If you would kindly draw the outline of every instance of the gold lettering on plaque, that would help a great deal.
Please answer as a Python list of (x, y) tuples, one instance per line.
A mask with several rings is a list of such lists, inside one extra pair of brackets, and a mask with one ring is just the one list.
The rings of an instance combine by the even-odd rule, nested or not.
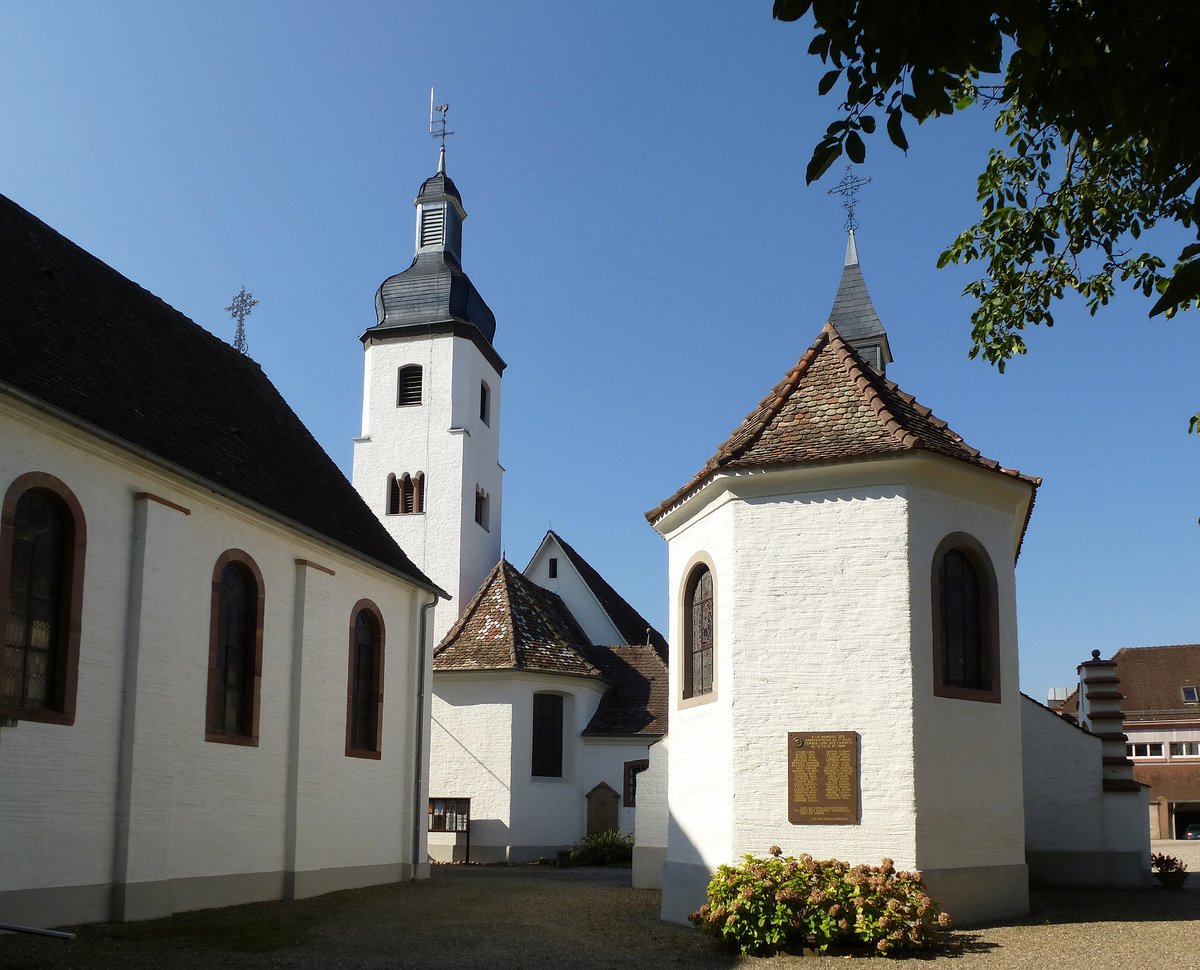
[(788, 759), (789, 820), (795, 824), (854, 824), (860, 820), (860, 798), (858, 752), (858, 735), (854, 732), (789, 732), (788, 737)]

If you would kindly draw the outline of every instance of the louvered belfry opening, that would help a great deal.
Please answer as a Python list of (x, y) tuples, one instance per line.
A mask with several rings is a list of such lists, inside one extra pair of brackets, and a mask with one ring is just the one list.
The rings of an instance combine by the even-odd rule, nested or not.
[(420, 243), (421, 248), (429, 246), (443, 246), (445, 238), (445, 208), (441, 205), (435, 206), (423, 206), (421, 210)]
[(421, 365), (408, 365), (399, 369), (398, 380), (397, 406), (410, 406), (422, 404), (423, 379)]

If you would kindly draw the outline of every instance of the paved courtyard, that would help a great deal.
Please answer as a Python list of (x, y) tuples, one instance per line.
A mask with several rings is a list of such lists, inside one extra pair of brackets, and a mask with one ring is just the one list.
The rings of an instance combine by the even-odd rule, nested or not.
[[(83, 926), (71, 942), (16, 935), (0, 935), (0, 966), (6, 970), (121, 970), (221, 968), (538, 968), (776, 967), (793, 964), (804, 970), (845, 965), (844, 958), (783, 955), (767, 961), (722, 953), (692, 928), (664, 925), (658, 919), (659, 893), (629, 888), (629, 870), (593, 869), (438, 867), (432, 880), (344, 892), (293, 903), (265, 903), (181, 915), (153, 922)], [(1200, 885), (1175, 893), (1156, 888), (1138, 892), (1037, 892), (1032, 915), (1021, 922), (952, 931), (945, 951), (931, 961), (958, 970), (1079, 970), (1116, 970), (1197, 967), (1200, 962)], [(1200, 845), (1168, 844), (1154, 848), (1197, 859), (1192, 867), (1200, 870)]]

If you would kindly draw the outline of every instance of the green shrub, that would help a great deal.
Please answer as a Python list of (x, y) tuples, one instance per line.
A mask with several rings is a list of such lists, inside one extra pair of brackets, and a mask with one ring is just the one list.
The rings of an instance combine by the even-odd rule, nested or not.
[(572, 849), (571, 860), (573, 865), (584, 866), (629, 865), (632, 860), (633, 838), (614, 830), (608, 830), (587, 836)]
[(707, 888), (708, 902), (690, 917), (693, 923), (725, 945), (746, 954), (772, 953), (787, 945), (804, 945), (824, 950), (831, 944), (869, 947), (878, 954), (895, 954), (930, 949), (940, 941), (939, 927), (949, 926), (949, 917), (930, 899), (918, 874), (896, 871), (889, 858), (877, 867), (862, 865), (852, 867), (838, 860), (817, 861), (807, 854), (785, 858), (777, 847), (772, 847), (770, 859), (746, 855), (741, 866), (720, 866)]

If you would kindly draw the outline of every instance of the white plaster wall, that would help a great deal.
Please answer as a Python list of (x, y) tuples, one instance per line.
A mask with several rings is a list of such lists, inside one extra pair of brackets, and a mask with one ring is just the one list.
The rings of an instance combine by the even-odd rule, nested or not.
[(665, 736), (661, 741), (650, 746), (648, 750), (649, 767), (638, 776), (637, 803), (635, 817), (635, 844), (644, 847), (666, 847), (668, 823), (667, 784), (670, 738)]
[[(598, 645), (617, 645), (623, 643), (623, 638), (588, 586), (556, 540), (549, 536), (539, 548), (524, 571), (525, 576), (544, 588), (556, 593), (561, 597), (592, 643)], [(548, 560), (553, 557), (557, 559), (557, 578), (549, 577)]]
[[(723, 584), (725, 601), (734, 600), (732, 758), (734, 828), (732, 857), (748, 852), (762, 855), (774, 843), (790, 852), (871, 864), (888, 855), (903, 869), (915, 862), (909, 632), (909, 574), (907, 558), (907, 504), (901, 488), (877, 486), (751, 498), (734, 505), (735, 567)], [(793, 825), (788, 818), (789, 760), (786, 735), (791, 731), (853, 731), (859, 735), (861, 822), (855, 825)]]
[[(1018, 513), (1015, 493), (1002, 494), (995, 503), (969, 500), (928, 487), (911, 489), (910, 520), (913, 700), (918, 824), (916, 865), (922, 869), (1024, 865), (1025, 833), (1023, 814), (1021, 748), (1021, 696), (1019, 692), (1014, 565), (1014, 520)], [(933, 693), (934, 676), (931, 584), (933, 555), (944, 536), (962, 531), (976, 538), (988, 553), (996, 574), (1000, 647), (1000, 703), (937, 697)], [(979, 495), (999, 476), (979, 469)]]
[[(114, 874), (119, 770), (131, 773), (126, 881), (136, 883), (209, 876), (401, 863), (411, 856), (417, 592), (411, 585), (49, 419), (0, 404), (0, 490), (25, 471), (48, 471), (69, 485), (82, 506), (88, 530), (76, 723), (71, 728), (22, 722), (0, 737), (0, 890), (107, 884)], [(232, 547), (249, 552), (263, 573), (265, 604), (259, 745), (255, 747), (208, 742), (204, 739), (212, 573), (217, 557)], [(383, 612), (386, 640), (383, 758), (376, 763), (344, 756), (350, 609), (362, 597), (371, 597)], [(130, 670), (130, 704), (121, 705), (133, 630), (140, 630), (140, 670)], [(191, 510), (189, 516), (145, 499), (135, 535), (135, 492), (146, 491)], [(317, 562), (334, 574), (297, 566), (297, 559)], [(124, 711), (127, 761), (119, 763)], [(130, 550), (141, 550), (136, 574)]]
[[(592, 778), (589, 761), (585, 760), (581, 733), (590, 720), (606, 687), (590, 679), (541, 674), (523, 673), (514, 676), (512, 719), (512, 846), (570, 846), (583, 835), (586, 822), (586, 808), (583, 795), (596, 783)], [(540, 692), (558, 693), (564, 696), (563, 774), (561, 778), (532, 777), (532, 717), (533, 695)], [(522, 856), (514, 851), (514, 861), (523, 861)]]
[(81, 630), (76, 721), (72, 727), (20, 721), (16, 727), (0, 729), (0, 890), (108, 884), (113, 870), (123, 667), (121, 648), (125, 629), (133, 513), (133, 496), (114, 469), (97, 456), (70, 444), (72, 437), (53, 423), (35, 419), (0, 399), (0, 495), (18, 475), (31, 471), (48, 472), (67, 484), (80, 502), (89, 532), (83, 595), (84, 623)]
[[(669, 683), (670, 765), (667, 784), (669, 806), (667, 863), (715, 867), (731, 860), (734, 846), (733, 773), (732, 758), (733, 700), (737, 682), (733, 661), (738, 602), (734, 595), (736, 546), (733, 508), (727, 504), (712, 508), (669, 537), (668, 570), (670, 650)], [(715, 639), (715, 690), (711, 695), (681, 704), (683, 684), (681, 588), (693, 559), (701, 554), (711, 561), (714, 579)]]
[(1033, 852), (1143, 852), (1145, 869), (1149, 869), (1149, 837), (1145, 793), (1102, 792), (1101, 741), (1028, 698), (1022, 698), (1021, 712), (1026, 849)]
[(635, 808), (624, 804), (624, 767), (626, 762), (648, 759), (648, 745), (644, 740), (630, 739), (586, 737), (581, 739), (580, 769), (578, 773), (578, 790), (584, 801), (584, 827), (576, 838), (581, 838), (586, 832), (586, 794), (599, 783), (605, 782), (622, 797), (618, 805), (618, 830), (629, 835), (634, 834)]
[(472, 829), (472, 848), (490, 846), (506, 847), (511, 844), (512, 766), (512, 723), (513, 683), (507, 675), (487, 673), (434, 672), (433, 683), (429, 797), (471, 797)]
[[(498, 560), (501, 546), (502, 470), (499, 464), (500, 377), (471, 341), (454, 335), (413, 333), (372, 339), (365, 348), (364, 413), (363, 435), (354, 442), (353, 483), (362, 496), (417, 566), (455, 598), (435, 611), (434, 643), (440, 640)], [(425, 473), (425, 512), (420, 514), (387, 515), (387, 476)], [(397, 407), (397, 371), (409, 363), (423, 367), (423, 404)], [(474, 521), (476, 484), (490, 495), (489, 527), (485, 530)], [(486, 380), (492, 393), (488, 424), (480, 420), (479, 395), (481, 382)]]

